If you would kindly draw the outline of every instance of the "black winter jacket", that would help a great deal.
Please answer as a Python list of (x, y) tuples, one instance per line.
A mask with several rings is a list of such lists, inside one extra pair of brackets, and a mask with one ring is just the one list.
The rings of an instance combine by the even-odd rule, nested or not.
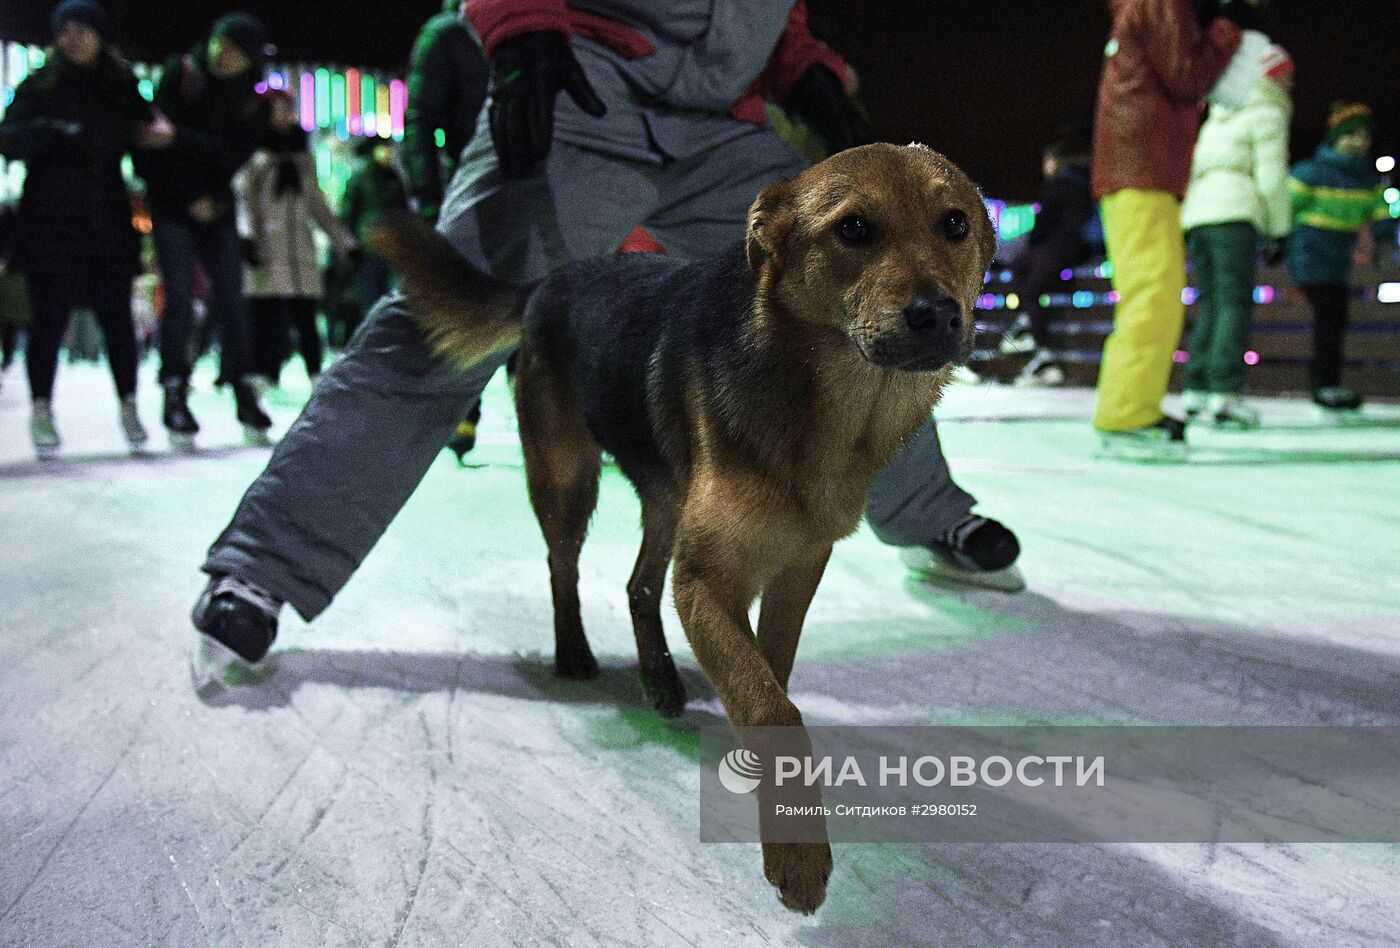
[[(450, 179), (460, 155), (474, 134), (478, 116), (487, 94), (489, 70), (485, 55), (457, 13), (445, 12), (430, 19), (419, 34), (413, 50), (408, 79), (408, 91), (403, 154), (410, 195), (418, 207), (441, 207), (445, 181)], [(445, 135), (440, 159), (435, 133), (440, 128)]]
[(93, 67), (74, 66), (55, 54), (16, 89), (14, 99), (0, 124), (0, 155), (26, 163), (26, 174), (12, 262), (17, 269), (33, 274), (56, 275), (80, 273), (93, 264), (106, 271), (135, 272), (139, 259), (139, 236), (133, 227), (129, 192), (122, 172), (122, 159), (131, 150), (137, 126), (152, 121), (152, 109), (139, 93), (136, 80), (127, 65), (105, 50)]
[(233, 213), (234, 201), (231, 183), (236, 172), (259, 148), (267, 127), (267, 109), (253, 90), (254, 77), (251, 72), (232, 79), (218, 79), (208, 70), (204, 48), (172, 58), (165, 64), (154, 102), (176, 128), (175, 142), (168, 148), (141, 154), (136, 167), (147, 182), (153, 213), (190, 222), (189, 208), (198, 198), (207, 197), (215, 202), (222, 217)]

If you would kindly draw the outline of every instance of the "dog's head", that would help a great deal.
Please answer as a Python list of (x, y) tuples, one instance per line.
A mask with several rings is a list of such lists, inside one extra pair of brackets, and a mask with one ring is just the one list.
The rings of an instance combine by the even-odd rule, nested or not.
[(760, 194), (750, 210), (745, 250), (762, 298), (774, 303), (790, 318), (827, 325), (846, 334), (868, 362), (888, 369), (928, 372), (968, 358), (974, 334), (974, 307), (995, 249), (995, 235), (981, 195), (967, 175), (941, 155), (923, 146), (877, 144), (846, 150), (790, 179), (771, 185)]

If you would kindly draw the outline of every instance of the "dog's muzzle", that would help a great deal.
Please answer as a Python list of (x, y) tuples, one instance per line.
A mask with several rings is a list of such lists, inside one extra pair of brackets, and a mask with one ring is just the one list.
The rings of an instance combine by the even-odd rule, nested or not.
[(877, 365), (907, 371), (923, 372), (934, 371), (948, 364), (967, 358), (971, 335), (965, 331), (967, 317), (958, 301), (946, 295), (919, 295), (899, 312), (899, 324), (859, 342), (862, 353), (867, 360)]

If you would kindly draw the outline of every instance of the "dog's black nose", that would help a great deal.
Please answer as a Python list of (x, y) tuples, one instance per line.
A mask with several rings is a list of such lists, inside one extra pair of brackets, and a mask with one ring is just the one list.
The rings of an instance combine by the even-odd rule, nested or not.
[(962, 325), (963, 316), (961, 307), (955, 299), (945, 295), (930, 297), (921, 295), (912, 300), (903, 310), (907, 323), (911, 329), (922, 332), (932, 331), (959, 330)]

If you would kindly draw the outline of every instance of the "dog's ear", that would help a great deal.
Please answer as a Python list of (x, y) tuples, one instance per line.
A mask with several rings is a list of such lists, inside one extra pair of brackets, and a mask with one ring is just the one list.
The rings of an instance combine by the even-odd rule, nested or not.
[(755, 200), (749, 212), (745, 246), (747, 259), (751, 270), (756, 274), (770, 261), (781, 268), (783, 261), (783, 252), (796, 220), (796, 215), (791, 203), (792, 189), (788, 181), (782, 180), (774, 183), (765, 188)]

